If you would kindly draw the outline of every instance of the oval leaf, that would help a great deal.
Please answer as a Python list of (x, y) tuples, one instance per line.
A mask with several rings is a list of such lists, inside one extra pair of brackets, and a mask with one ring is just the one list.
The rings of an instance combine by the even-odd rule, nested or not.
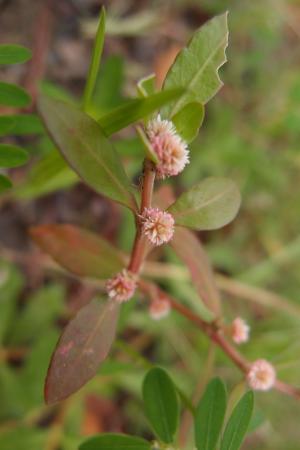
[(178, 55), (170, 69), (166, 77), (163, 88), (168, 89), (179, 87), (183, 87), (187, 89), (181, 97), (164, 108), (164, 112), (167, 116), (171, 117), (183, 108), (187, 104), (191, 102), (198, 102), (202, 104), (206, 104), (208, 100), (214, 96), (223, 84), (220, 79), (218, 74), (218, 70), (226, 61), (225, 51), (228, 43), (227, 13), (215, 17), (202, 26), (193, 36), (188, 46), (181, 51)]
[(14, 119), (10, 116), (0, 116), (0, 136), (2, 136), (8, 134), (14, 126)]
[(27, 61), (31, 58), (32, 55), (30, 50), (25, 47), (18, 45), (12, 45), (2, 44), (4, 45), (0, 45), (0, 64), (12, 64), (23, 63)]
[(4, 144), (0, 144), (0, 167), (10, 168), (19, 166), (24, 164), (28, 159), (28, 155), (26, 151), (19, 147), (14, 145)]
[(196, 137), (204, 119), (204, 106), (199, 103), (194, 102), (188, 104), (182, 108), (179, 112), (172, 117), (173, 122), (179, 135), (188, 143), (192, 142)]
[(66, 398), (79, 389), (96, 374), (100, 363), (106, 358), (114, 339), (119, 311), (119, 303), (110, 301), (103, 303), (97, 300), (94, 300), (87, 305), (83, 307), (69, 323), (60, 338), (51, 360), (47, 375), (45, 386), (45, 399), (47, 403), (54, 403)]
[(31, 98), (24, 89), (16, 85), (4, 82), (0, 82), (0, 104), (3, 105), (15, 107), (24, 107), (30, 104)]
[(33, 114), (14, 114), (16, 115), (5, 116), (9, 118), (13, 121), (13, 128), (11, 133), (15, 136), (24, 135), (35, 134), (39, 134), (46, 133), (42, 123), (40, 119), (37, 115)]
[(10, 180), (5, 176), (1, 174), (0, 175), (0, 193), (1, 193), (12, 187), (12, 184)]
[(53, 139), (63, 155), (70, 165), (81, 178), (97, 192), (106, 196), (136, 211), (136, 202), (134, 196), (134, 190), (125, 172), (120, 159), (113, 146), (105, 136), (97, 123), (87, 115), (64, 101), (54, 99), (44, 96), (39, 100), (39, 108), (46, 125)]
[(31, 228), (30, 233), (35, 242), (59, 264), (66, 269), (76, 275), (84, 277), (92, 277), (102, 279), (108, 278), (123, 268), (125, 264), (124, 258), (119, 253), (111, 244), (93, 233), (72, 225), (43, 225)]
[(178, 425), (179, 407), (177, 393), (174, 385), (168, 374), (163, 369), (157, 368), (152, 368), (147, 374), (144, 380), (143, 387), (143, 396), (146, 415), (154, 430), (158, 437), (164, 442), (169, 443), (173, 441), (173, 437), (176, 431)]
[(248, 429), (252, 414), (254, 405), (254, 396), (252, 391), (248, 391), (241, 399), (238, 403), (234, 409), (230, 418), (226, 426), (222, 440), (221, 446), (221, 450), (239, 450), (241, 446)]
[(198, 450), (215, 450), (222, 428), (226, 410), (226, 392), (224, 384), (219, 378), (214, 378), (208, 385), (202, 398), (199, 403), (196, 411), (195, 424), (195, 442)]
[(169, 208), (169, 212), (173, 214), (176, 224), (192, 228), (196, 230), (210, 230), (217, 229), (231, 222), (235, 217), (240, 207), (241, 199), (239, 191), (235, 183), (229, 179), (210, 177), (200, 183), (181, 195)]
[(124, 434), (110, 433), (105, 433), (100, 435), (91, 437), (84, 442), (79, 446), (79, 450), (151, 450), (152, 447), (149, 442), (139, 437), (129, 436)]

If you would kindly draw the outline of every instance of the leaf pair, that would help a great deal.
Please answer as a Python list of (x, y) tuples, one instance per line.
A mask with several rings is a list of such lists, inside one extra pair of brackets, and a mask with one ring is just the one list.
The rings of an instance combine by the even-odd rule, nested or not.
[(225, 427), (223, 434), (222, 433), (223, 425), (226, 411), (227, 397), (225, 387), (223, 383), (219, 378), (214, 378), (208, 385), (202, 398), (199, 403), (196, 411), (195, 424), (195, 439), (197, 450), (215, 450), (222, 434), (220, 449), (221, 450), (239, 450), (248, 429), (253, 410), (254, 397), (252, 391), (248, 391), (240, 400), (235, 407)]

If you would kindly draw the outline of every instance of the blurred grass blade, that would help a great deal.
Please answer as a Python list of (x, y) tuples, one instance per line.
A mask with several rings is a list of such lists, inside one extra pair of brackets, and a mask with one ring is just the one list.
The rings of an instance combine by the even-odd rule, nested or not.
[(0, 167), (10, 168), (15, 167), (22, 165), (27, 162), (28, 158), (28, 154), (26, 151), (19, 147), (14, 145), (8, 144), (0, 144)]
[(167, 210), (173, 215), (177, 225), (185, 226), (197, 230), (212, 230), (220, 228), (231, 222), (237, 214), (240, 206), (241, 200), (239, 190), (234, 182), (225, 178), (209, 177), (182, 194)]
[(220, 79), (218, 73), (218, 69), (227, 61), (225, 51), (228, 44), (228, 33), (227, 18), (228, 12), (213, 18), (202, 26), (199, 30), (195, 32), (189, 44), (177, 56), (166, 77), (163, 88), (169, 89), (181, 86), (186, 89), (185, 94), (164, 108), (164, 113), (169, 117), (171, 117), (181, 110), (185, 105), (191, 102), (198, 102), (204, 104), (214, 96), (223, 84)]
[(119, 312), (119, 303), (110, 301), (102, 303), (98, 300), (93, 300), (87, 305), (83, 307), (69, 323), (62, 334), (52, 357), (45, 384), (45, 399), (47, 403), (54, 403), (62, 400), (68, 397), (79, 389), (96, 374), (100, 363), (106, 358), (114, 339)]
[(215, 450), (218, 442), (219, 437), (221, 432), (226, 410), (226, 392), (224, 384), (219, 378), (211, 380), (206, 389), (197, 407), (195, 422), (195, 441), (197, 450)]
[(221, 450), (239, 450), (241, 446), (248, 429), (252, 414), (254, 405), (254, 395), (252, 391), (248, 391), (240, 400), (237, 405), (234, 409), (232, 414), (226, 426), (222, 440), (221, 445)]
[(168, 90), (154, 94), (145, 98), (139, 98), (133, 99), (125, 103), (106, 114), (101, 116), (98, 121), (105, 134), (108, 136), (142, 119), (146, 116), (153, 113), (164, 105), (173, 100), (180, 97), (184, 91), (183, 87), (174, 89)]
[(105, 279), (110, 277), (124, 267), (125, 261), (118, 251), (107, 241), (95, 234), (73, 225), (42, 225), (30, 229), (30, 233), (35, 242), (61, 266), (77, 276)]
[(93, 51), (87, 79), (85, 88), (83, 96), (83, 107), (85, 111), (88, 111), (90, 102), (92, 97), (98, 73), (103, 49), (105, 33), (105, 22), (106, 16), (104, 7), (102, 7), (99, 22), (95, 39)]
[(133, 210), (137, 208), (135, 197), (135, 191), (124, 169), (119, 156), (110, 141), (106, 138), (98, 124), (85, 113), (68, 103), (45, 96), (41, 96), (39, 103), (39, 109), (51, 136), (65, 158), (76, 173), (91, 187), (97, 192), (110, 198), (124, 205)]
[(29, 105), (31, 101), (31, 97), (29, 95), (25, 90), (18, 86), (10, 83), (2, 82), (1, 80), (0, 85), (0, 105), (10, 106), (15, 107), (24, 107)]
[(122, 434), (114, 433), (103, 433), (103, 434), (89, 438), (79, 446), (79, 450), (151, 450), (152, 446), (149, 442), (139, 437), (131, 436)]
[(171, 379), (163, 369), (157, 368), (153, 368), (148, 371), (143, 383), (143, 396), (146, 415), (159, 439), (166, 443), (171, 443), (178, 426), (179, 412), (179, 407), (176, 389)]
[(4, 44), (0, 45), (0, 64), (6, 64), (4, 65), (23, 63), (27, 61), (31, 58), (32, 55), (30, 50), (25, 47), (18, 45)]

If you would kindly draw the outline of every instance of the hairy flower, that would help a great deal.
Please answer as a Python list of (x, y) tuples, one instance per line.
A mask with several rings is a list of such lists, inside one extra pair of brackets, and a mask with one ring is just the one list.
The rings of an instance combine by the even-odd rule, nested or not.
[(247, 375), (248, 384), (252, 389), (257, 390), (265, 391), (270, 390), (274, 386), (276, 379), (276, 372), (274, 367), (267, 361), (263, 359), (259, 359), (252, 363)]
[(181, 172), (189, 161), (189, 153), (187, 145), (177, 133), (175, 128), (172, 122), (168, 120), (162, 120), (159, 114), (155, 119), (151, 120), (147, 125), (146, 132), (153, 149), (157, 155), (159, 160), (158, 164), (156, 166), (158, 178), (164, 178), (170, 176), (174, 176)]
[(143, 234), (145, 234), (152, 244), (157, 245), (157, 246), (166, 243), (172, 239), (174, 232), (174, 225), (175, 223), (172, 215), (171, 214), (156, 208), (149, 207), (144, 209), (140, 217), (141, 218), (142, 230)]
[(116, 301), (120, 303), (127, 301), (133, 296), (136, 288), (136, 280), (134, 275), (127, 270), (125, 268), (114, 277), (110, 279), (106, 282), (106, 288), (109, 298)]
[(157, 320), (159, 320), (165, 317), (169, 314), (170, 310), (170, 305), (169, 301), (165, 299), (157, 298), (151, 302), (149, 309), (149, 313), (152, 319)]
[(248, 324), (242, 319), (243, 318), (238, 317), (233, 320), (233, 321), (230, 328), (230, 331), (232, 339), (236, 344), (239, 344), (247, 342), (249, 338), (250, 328)]

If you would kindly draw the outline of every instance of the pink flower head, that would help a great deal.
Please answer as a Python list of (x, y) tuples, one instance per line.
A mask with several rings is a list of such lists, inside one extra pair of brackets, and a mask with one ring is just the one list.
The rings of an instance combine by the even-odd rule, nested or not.
[(239, 317), (235, 318), (231, 325), (230, 329), (232, 340), (237, 344), (239, 344), (247, 342), (249, 338), (250, 328), (248, 324), (242, 319), (242, 318)]
[(257, 390), (265, 391), (269, 390), (274, 386), (276, 379), (276, 372), (273, 366), (267, 361), (263, 359), (259, 359), (252, 363), (247, 375), (247, 380), (249, 385), (252, 389)]
[(169, 301), (165, 299), (157, 298), (151, 302), (151, 304), (149, 308), (149, 313), (152, 319), (157, 320), (159, 320), (165, 317), (169, 314), (171, 308), (170, 305)]
[(181, 172), (189, 161), (189, 154), (187, 145), (176, 132), (176, 130), (172, 122), (168, 120), (162, 120), (159, 114), (157, 117), (149, 122), (146, 129), (146, 133), (153, 148), (158, 157), (159, 161), (156, 166), (158, 178), (164, 178), (170, 176), (174, 176)]
[(145, 234), (152, 244), (157, 245), (157, 246), (166, 243), (172, 239), (174, 232), (174, 225), (175, 223), (172, 215), (171, 214), (156, 208), (149, 207), (144, 209), (141, 215), (142, 231)]
[(135, 276), (127, 270), (125, 268), (114, 277), (110, 279), (106, 282), (106, 288), (109, 298), (116, 301), (120, 303), (127, 301), (133, 296), (137, 286)]

